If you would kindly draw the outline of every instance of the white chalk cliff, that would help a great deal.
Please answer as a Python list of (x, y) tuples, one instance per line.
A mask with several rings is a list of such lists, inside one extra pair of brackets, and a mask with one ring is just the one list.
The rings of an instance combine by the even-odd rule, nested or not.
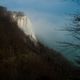
[(12, 12), (12, 16), (13, 20), (17, 22), (18, 27), (22, 30), (23, 30), (23, 31), (26, 35), (30, 37), (31, 40), (37, 42), (36, 36), (35, 35), (32, 29), (32, 24), (30, 19), (28, 19), (30, 18), (26, 16), (21, 12)]

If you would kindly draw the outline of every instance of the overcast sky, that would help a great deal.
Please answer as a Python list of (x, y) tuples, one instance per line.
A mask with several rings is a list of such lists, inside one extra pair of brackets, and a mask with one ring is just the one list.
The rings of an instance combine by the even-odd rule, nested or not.
[(65, 0), (67, 1), (61, 0), (0, 0), (0, 4), (5, 6), (9, 9), (13, 10), (17, 10), (25, 12), (27, 15), (27, 16), (31, 17), (31, 18), (34, 23), (32, 23), (38, 25), (34, 27), (36, 27), (39, 28), (37, 27), (41, 25), (42, 27), (45, 26), (43, 27), (48, 26), (57, 27), (59, 25), (63, 24), (64, 18), (68, 15), (66, 14), (72, 13), (76, 11), (76, 9), (79, 9), (80, 7), (78, 7), (76, 3), (72, 3), (72, 2)]

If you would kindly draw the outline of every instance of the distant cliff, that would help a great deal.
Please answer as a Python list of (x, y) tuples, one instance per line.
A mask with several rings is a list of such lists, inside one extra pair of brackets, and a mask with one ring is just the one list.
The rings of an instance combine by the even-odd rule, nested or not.
[(24, 33), (29, 36), (32, 41), (37, 42), (36, 36), (35, 35), (32, 29), (32, 25), (31, 21), (28, 16), (25, 16), (24, 13), (20, 12), (11, 12), (11, 17), (12, 15), (13, 20), (17, 22), (18, 26), (21, 30), (23, 30)]
[[(9, 11), (4, 7), (1, 6), (0, 9), (0, 80), (78, 80), (79, 78), (79, 71), (74, 72), (76, 71), (75, 70), (74, 66), (61, 55), (61, 54), (54, 50), (52, 50), (46, 47), (38, 41), (30, 26), (31, 24), (30, 19), (25, 16), (22, 14), (18, 15), (16, 12), (12, 14), (11, 11)], [(37, 44), (36, 46), (30, 37), (31, 35), (35, 42), (37, 40)], [(25, 38), (25, 42), (24, 40)]]

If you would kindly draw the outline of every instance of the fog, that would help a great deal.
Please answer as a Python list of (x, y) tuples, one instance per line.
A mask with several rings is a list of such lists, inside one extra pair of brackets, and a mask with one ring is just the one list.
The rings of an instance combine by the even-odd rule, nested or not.
[[(55, 6), (55, 10), (56, 9), (54, 13), (53, 11), (53, 14), (44, 13), (36, 12), (36, 13), (34, 12), (31, 14), (30, 15), (31, 11), (29, 14), (30, 18), (31, 17), (33, 25), (33, 28), (39, 40), (44, 44), (50, 48), (54, 49), (60, 52), (69, 60), (73, 62), (74, 62), (74, 61), (76, 57), (76, 56), (80, 56), (79, 51), (80, 53), (80, 50), (77, 50), (71, 47), (65, 47), (61, 44), (58, 42), (67, 42), (78, 43), (78, 42), (74, 40), (76, 39), (72, 37), (70, 32), (66, 31), (62, 31), (63, 28), (64, 30), (67, 26), (69, 27), (70, 25), (68, 24), (71, 24), (71, 20), (72, 16), (70, 15), (72, 15), (79, 11), (80, 6), (79, 6), (75, 3), (64, 2), (62, 3), (55, 4), (58, 6)], [(59, 12), (60, 10), (60, 14)]]

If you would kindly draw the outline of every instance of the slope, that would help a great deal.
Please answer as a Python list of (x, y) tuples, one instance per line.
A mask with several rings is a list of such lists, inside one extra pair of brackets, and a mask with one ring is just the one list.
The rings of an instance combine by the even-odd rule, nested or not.
[[(59, 53), (54, 50), (52, 50), (46, 47), (39, 42), (37, 42), (37, 46), (34, 45), (33, 41), (31, 41), (30, 37), (24, 34), (24, 32), (18, 27), (17, 22), (14, 22), (10, 16), (11, 13), (4, 7), (0, 7), (0, 80), (71, 80), (73, 78), (73, 74), (74, 68), (69, 61), (68, 61)], [(25, 37), (26, 41), (25, 43), (24, 39)]]

